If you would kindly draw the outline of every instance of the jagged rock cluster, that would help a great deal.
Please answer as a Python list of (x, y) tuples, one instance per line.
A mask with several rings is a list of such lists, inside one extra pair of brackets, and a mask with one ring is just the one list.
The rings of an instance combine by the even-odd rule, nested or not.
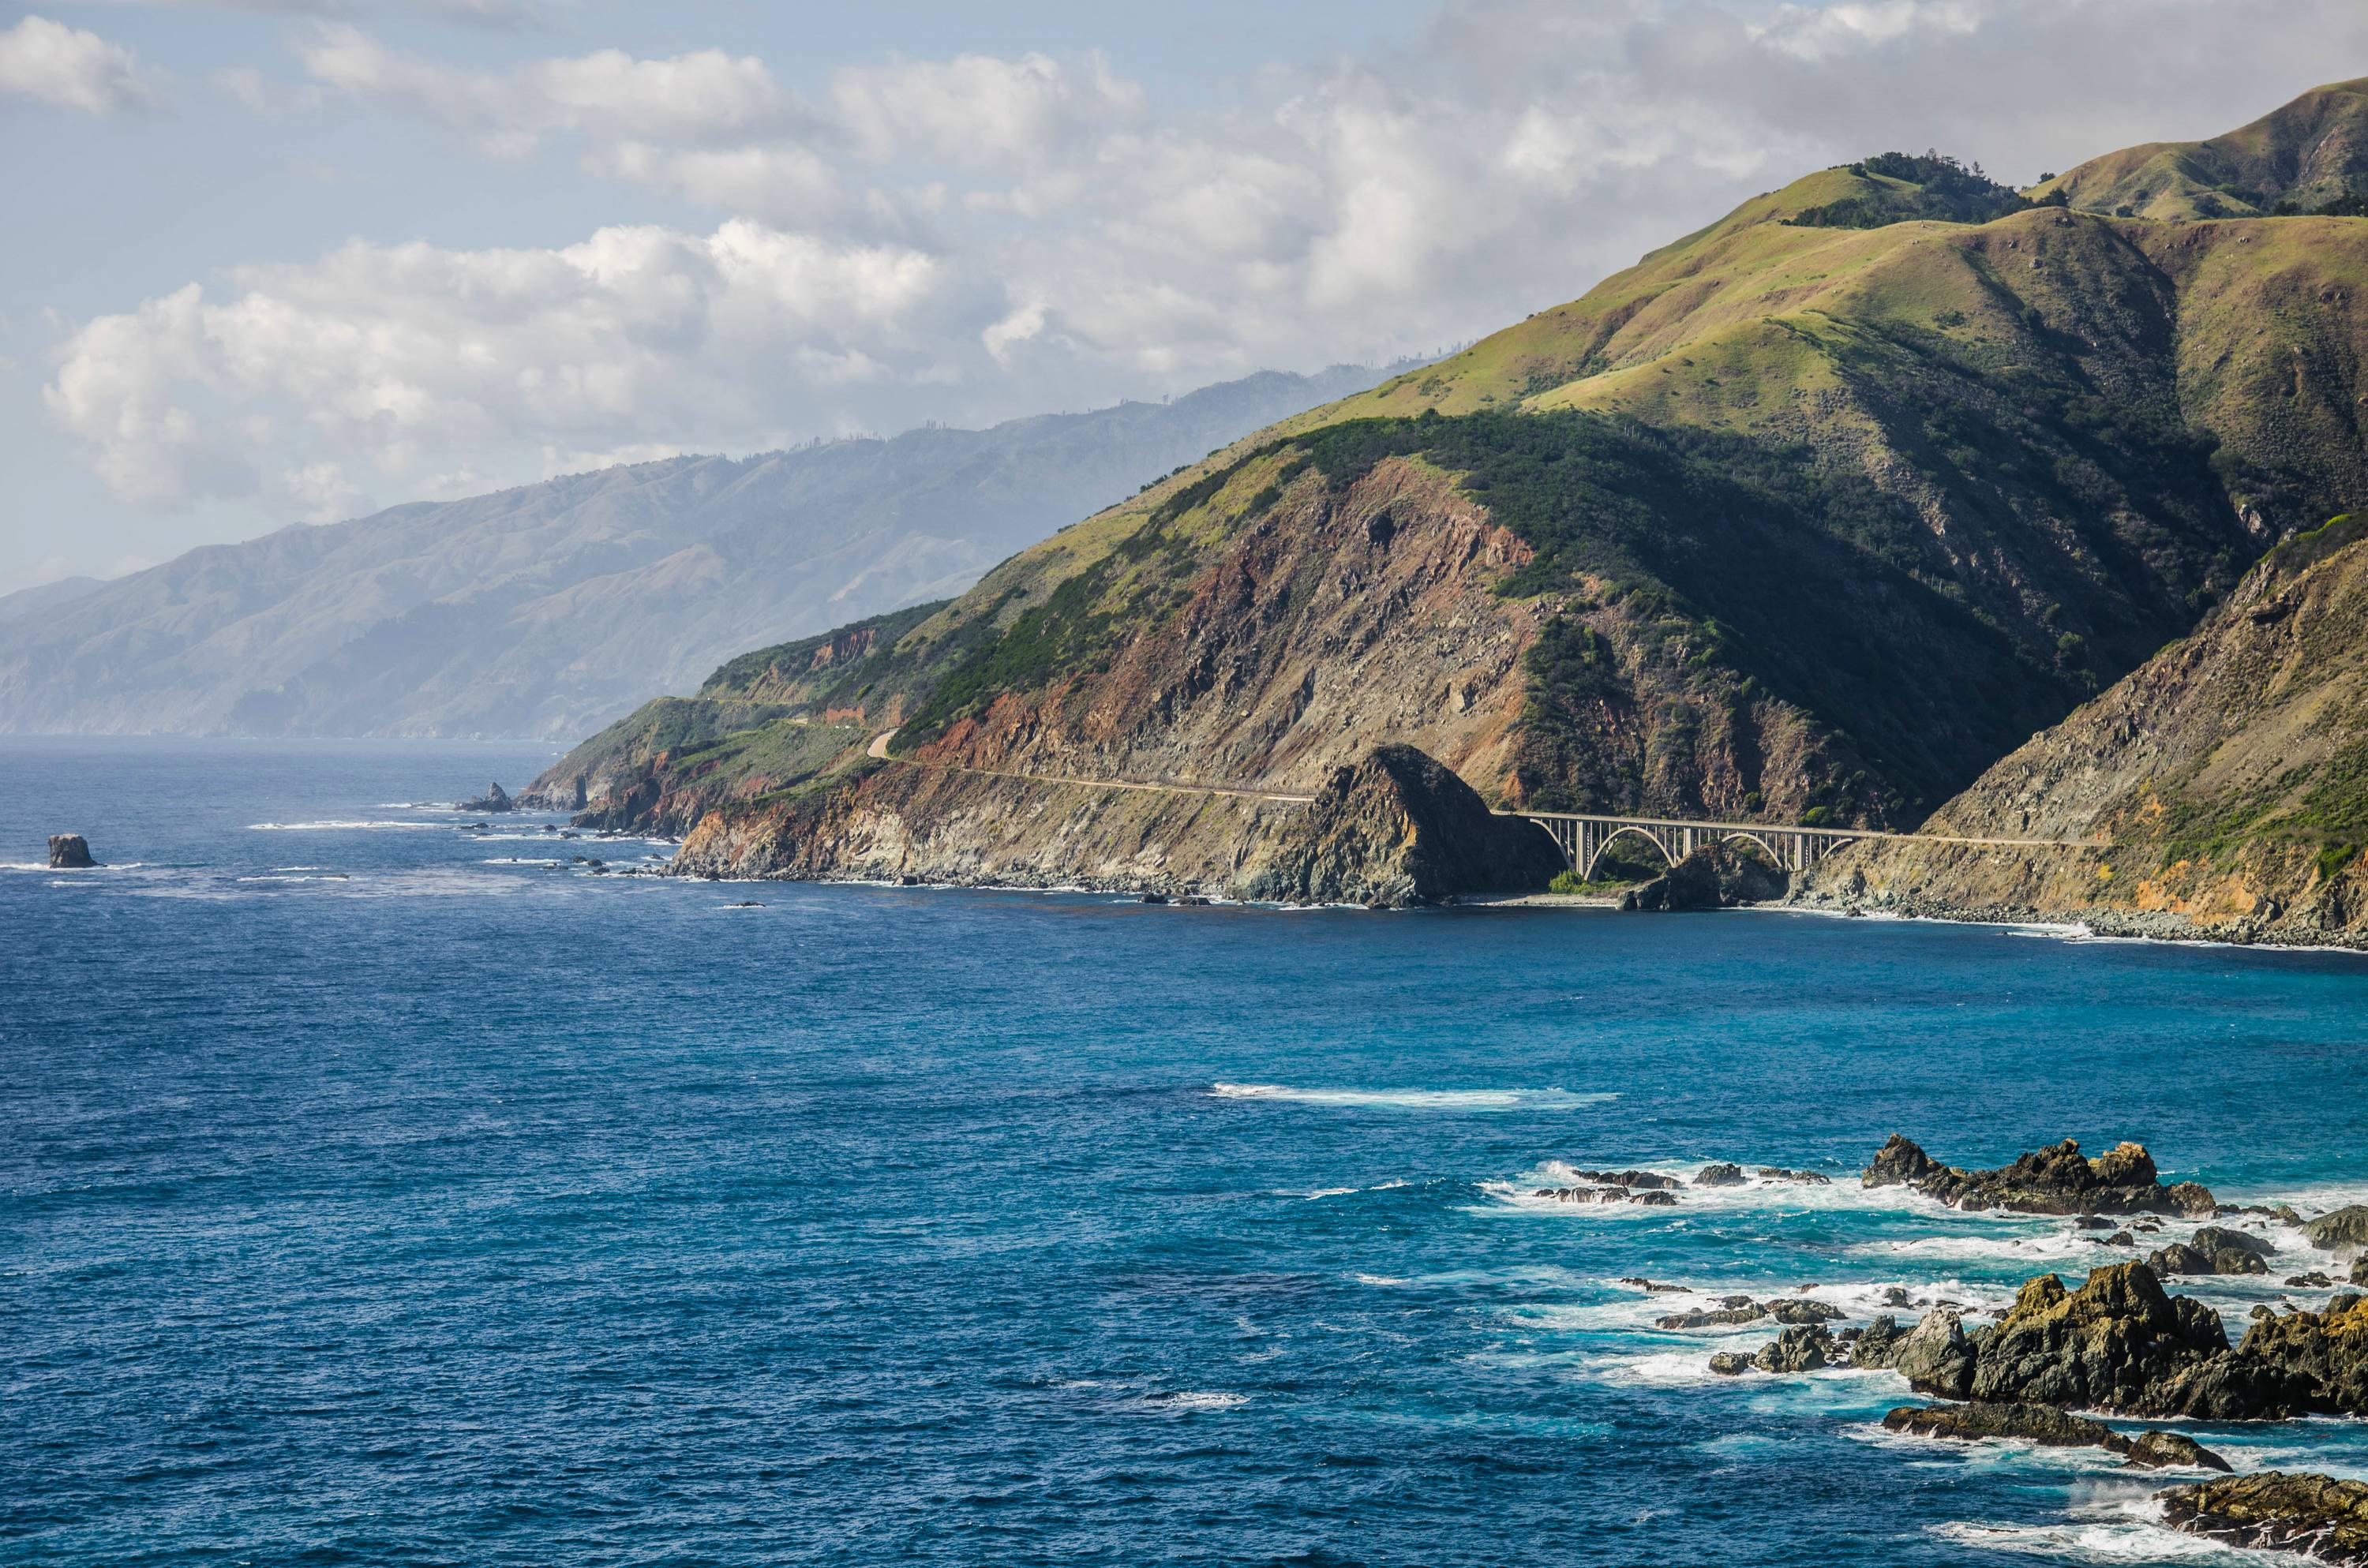
[(2368, 1483), (2313, 1474), (2270, 1471), (2167, 1489), (2160, 1496), (2169, 1523), (2181, 1532), (2240, 1548), (2296, 1551), (2341, 1568), (2368, 1568)]
[(2095, 1159), (2084, 1158), (2072, 1139), (2019, 1157), (2011, 1165), (1987, 1170), (1969, 1170), (1940, 1164), (1906, 1137), (1894, 1133), (1861, 1175), (1866, 1187), (1905, 1185), (1953, 1208), (2044, 1214), (2167, 1214), (2208, 1219), (2218, 1208), (2209, 1189), (2194, 1182), (2163, 1185), (2145, 1146), (2126, 1142)]

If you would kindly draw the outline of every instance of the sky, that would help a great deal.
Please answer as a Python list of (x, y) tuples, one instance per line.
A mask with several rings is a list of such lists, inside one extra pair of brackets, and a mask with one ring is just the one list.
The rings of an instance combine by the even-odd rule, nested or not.
[(1641, 254), (1804, 172), (1890, 148), (1948, 151), (2017, 184), (2118, 146), (2230, 130), (2314, 85), (2368, 74), (2368, 6), (2356, 0), (1369, 0), (797, 4), (599, 0), (0, 0), (0, 594), (75, 574), (118, 575), (208, 544), (684, 451), (749, 453), (819, 439), (1154, 399), (1245, 373), (1430, 355), (1576, 296)]

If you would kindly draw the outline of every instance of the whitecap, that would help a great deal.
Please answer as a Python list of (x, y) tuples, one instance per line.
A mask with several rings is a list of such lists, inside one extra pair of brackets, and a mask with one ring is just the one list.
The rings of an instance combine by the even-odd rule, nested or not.
[(404, 822), (366, 819), (330, 819), (290, 823), (266, 822), (248, 824), (249, 831), (343, 831), (384, 830), (446, 831), (448, 824), (418, 822)]
[(1610, 1092), (1576, 1093), (1557, 1088), (1533, 1089), (1367, 1089), (1302, 1087), (1278, 1085), (1218, 1082), (1209, 1091), (1213, 1098), (1279, 1101), (1349, 1108), (1381, 1108), (1435, 1110), (1497, 1111), (1521, 1109), (1574, 1109), (1614, 1100), (1619, 1095)]
[(1212, 1412), (1235, 1409), (1248, 1403), (1247, 1397), (1238, 1393), (1220, 1392), (1179, 1391), (1167, 1393), (1146, 1396), (1144, 1403), (1162, 1409), (1201, 1412)]

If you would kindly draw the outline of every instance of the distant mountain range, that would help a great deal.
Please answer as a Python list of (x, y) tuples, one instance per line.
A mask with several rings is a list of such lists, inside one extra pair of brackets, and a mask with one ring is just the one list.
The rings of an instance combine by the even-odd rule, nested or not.
[(578, 474), (450, 504), (412, 504), (330, 527), (294, 526), (242, 544), (201, 548), (160, 566), (108, 583), (78, 578), (0, 597), (0, 732), (389, 736), (570, 736), (606, 722), (656, 693), (691, 687), (740, 650), (963, 591), (998, 560), (1260, 426), (1374, 384), (1386, 371), (1343, 366), (1310, 377), (1267, 371), (1170, 401), (1014, 420), (983, 431), (924, 428), (888, 439), (854, 439), (738, 460), (689, 456)]

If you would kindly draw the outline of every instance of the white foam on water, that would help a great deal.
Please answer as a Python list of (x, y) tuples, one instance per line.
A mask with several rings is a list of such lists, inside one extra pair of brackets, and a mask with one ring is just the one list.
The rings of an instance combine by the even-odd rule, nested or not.
[(270, 831), (291, 832), (385, 830), (449, 831), (449, 824), (444, 824), (363, 819), (331, 819), (292, 823), (267, 822), (248, 824), (248, 831)]
[(2167, 1525), (2149, 1488), (2094, 1487), (2077, 1496), (2066, 1520), (2042, 1524), (2015, 1524), (1955, 1521), (1927, 1527), (1930, 1536), (1964, 1547), (2047, 1559), (2060, 1562), (2103, 1563), (2182, 1562), (2259, 1564), (2296, 1562), (2294, 1554), (2248, 1551), (2178, 1532)]
[(1162, 1409), (1198, 1412), (1225, 1411), (1240, 1407), (1249, 1403), (1247, 1396), (1232, 1392), (1196, 1391), (1180, 1391), (1168, 1393), (1147, 1396), (1144, 1403)]
[(1352, 1276), (1356, 1282), (1371, 1286), (1383, 1287), (1403, 1286), (1410, 1282), (1406, 1278), (1359, 1273)]
[(1364, 1089), (1303, 1087), (1277, 1085), (1219, 1082), (1212, 1085), (1210, 1093), (1215, 1098), (1276, 1101), (1350, 1108), (1381, 1108), (1429, 1110), (1501, 1111), (1522, 1109), (1576, 1109), (1617, 1099), (1613, 1092), (1575, 1093), (1557, 1088), (1533, 1089)]

